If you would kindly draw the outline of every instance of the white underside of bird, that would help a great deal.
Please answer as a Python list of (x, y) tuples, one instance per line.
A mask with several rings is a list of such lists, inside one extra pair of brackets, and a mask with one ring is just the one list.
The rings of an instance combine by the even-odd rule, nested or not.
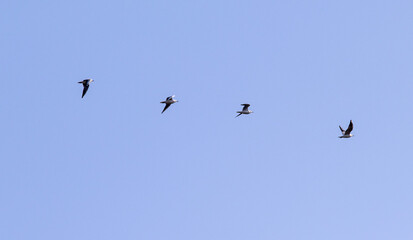
[(249, 114), (254, 113), (250, 110), (246, 111), (237, 111), (237, 113), (244, 114)]

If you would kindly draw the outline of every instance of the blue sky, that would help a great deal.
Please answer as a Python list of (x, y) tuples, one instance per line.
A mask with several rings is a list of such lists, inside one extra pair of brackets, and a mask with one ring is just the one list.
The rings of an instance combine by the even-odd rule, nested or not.
[[(117, 1), (2, 1), (0, 20), (2, 53), (0, 57), (2, 132), (0, 158), (0, 239), (19, 239), (251, 239), (336, 239), (413, 239), (413, 199), (412, 187), (413, 153), (411, 143), (413, 71), (411, 65), (413, 58), (413, 2), (408, 1)], [(353, 139), (339, 139), (338, 125), (347, 126), (350, 119), (354, 121)], [(163, 107), (159, 102), (174, 93), (179, 101), (161, 115)], [(85, 97), (81, 100), (82, 86), (76, 82), (86, 78), (95, 79)], [(242, 103), (250, 103), (253, 114), (234, 118)]]

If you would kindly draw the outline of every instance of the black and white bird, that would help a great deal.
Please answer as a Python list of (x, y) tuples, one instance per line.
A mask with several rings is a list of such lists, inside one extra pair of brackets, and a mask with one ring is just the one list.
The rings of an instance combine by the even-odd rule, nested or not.
[(82, 99), (88, 90), (89, 86), (89, 84), (95, 80), (91, 79), (86, 79), (84, 80), (77, 83), (79, 83), (83, 84), (83, 88)]
[(237, 111), (237, 113), (240, 113), (235, 117), (237, 117), (243, 114), (248, 114), (253, 113), (252, 111), (247, 108), (251, 105), (249, 104), (242, 104), (240, 105), (244, 107), (243, 108), (242, 111)]
[(176, 96), (174, 95), (167, 97), (165, 101), (160, 102), (160, 103), (164, 103), (165, 105), (164, 109), (163, 109), (162, 113), (170, 107), (170, 105), (172, 105), (174, 103), (179, 102), (173, 98)]
[(353, 129), (353, 123), (351, 119), (348, 127), (347, 130), (344, 130), (340, 125), (339, 127), (342, 133), (342, 136), (339, 136), (339, 138), (349, 138), (353, 136), (351, 133), (351, 132)]

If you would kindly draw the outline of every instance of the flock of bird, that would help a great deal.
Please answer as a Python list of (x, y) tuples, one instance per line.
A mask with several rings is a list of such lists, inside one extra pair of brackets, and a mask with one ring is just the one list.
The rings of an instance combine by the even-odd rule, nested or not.
[[(340, 125), (339, 127), (343, 135), (338, 137), (340, 138), (349, 138), (353, 136), (351, 132), (353, 129), (353, 123), (351, 119), (348, 127), (345, 131)], [(175, 95), (174, 95), (167, 97), (165, 101), (159, 102), (166, 105), (165, 106), (161, 113), (164, 113), (170, 106), (178, 101), (174, 99)], [(79, 83), (83, 84), (83, 88), (82, 97), (83, 98), (88, 90), (91, 82), (93, 82), (93, 79), (86, 79), (84, 80), (77, 83)], [(238, 115), (236, 115), (236, 117), (241, 116), (239, 115), (246, 114), (247, 115), (253, 113), (252, 111), (248, 109), (250, 106), (250, 104), (240, 104), (244, 107), (241, 111), (237, 111)]]

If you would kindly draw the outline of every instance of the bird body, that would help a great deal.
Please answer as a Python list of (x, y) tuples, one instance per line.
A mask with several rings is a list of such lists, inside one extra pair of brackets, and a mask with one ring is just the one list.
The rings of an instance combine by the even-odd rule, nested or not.
[(340, 125), (339, 127), (342, 133), (342, 136), (339, 136), (339, 138), (350, 138), (354, 136), (351, 133), (351, 132), (353, 129), (353, 123), (351, 119), (348, 127), (345, 131)]
[(165, 106), (162, 112), (160, 113), (162, 113), (167, 109), (174, 103), (179, 102), (173, 98), (176, 96), (174, 95), (167, 97), (165, 101), (159, 102), (166, 105)]
[(79, 83), (83, 84), (83, 88), (82, 97), (83, 98), (88, 90), (90, 83), (94, 81), (93, 79), (86, 79), (84, 80), (77, 83)]
[(251, 105), (249, 104), (242, 104), (240, 105), (244, 107), (243, 108), (242, 111), (237, 111), (237, 113), (240, 113), (235, 117), (237, 117), (243, 114), (249, 114), (253, 113), (252, 111), (247, 108)]

